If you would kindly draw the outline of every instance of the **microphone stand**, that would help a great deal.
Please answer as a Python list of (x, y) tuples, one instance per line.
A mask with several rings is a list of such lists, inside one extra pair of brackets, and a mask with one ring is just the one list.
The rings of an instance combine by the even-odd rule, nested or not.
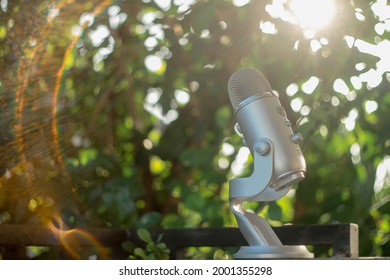
[(254, 201), (263, 202), (274, 201), (280, 198), (286, 194), (292, 186), (290, 185), (277, 190), (269, 186), (272, 180), (274, 172), (274, 147), (271, 140), (264, 138), (255, 142), (253, 151), (254, 165), (254, 169), (252, 175), (246, 178), (237, 178), (230, 181), (230, 207), (237, 220), (239, 229), (250, 246), (242, 246), (239, 250), (233, 257), (237, 259), (304, 259), (313, 258), (313, 254), (308, 251), (305, 246), (301, 245), (289, 246), (284, 246), (266, 220), (254, 213), (245, 210), (242, 204), (246, 201)]

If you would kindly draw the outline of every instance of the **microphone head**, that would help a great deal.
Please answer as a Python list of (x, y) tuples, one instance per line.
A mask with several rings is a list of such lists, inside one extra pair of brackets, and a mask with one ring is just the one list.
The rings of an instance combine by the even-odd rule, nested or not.
[(271, 86), (267, 80), (261, 72), (256, 69), (248, 68), (244, 68), (235, 72), (230, 78), (228, 84), (228, 91), (230, 100), (232, 104), (234, 110), (236, 111), (240, 103), (246, 99), (251, 96), (261, 95), (265, 92), (272, 92)]

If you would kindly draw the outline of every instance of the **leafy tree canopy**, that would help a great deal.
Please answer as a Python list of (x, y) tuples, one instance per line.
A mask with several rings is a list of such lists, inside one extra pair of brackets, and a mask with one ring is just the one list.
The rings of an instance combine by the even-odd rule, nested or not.
[[(286, 0), (261, 1), (237, 0), (208, 1), (204, 0), (172, 1), (68, 0), (48, 1), (0, 0), (0, 223), (19, 223), (46, 224), (58, 220), (70, 226), (129, 228), (172, 227), (209, 227), (236, 226), (228, 204), (228, 179), (251, 173), (251, 156), (233, 130), (235, 120), (227, 93), (227, 82), (231, 74), (243, 67), (253, 67), (263, 72), (279, 96), (296, 131), (304, 135), (302, 147), (307, 163), (307, 177), (285, 197), (268, 205), (261, 213), (275, 225), (292, 222), (298, 224), (353, 223), (360, 225), (360, 255), (390, 255), (390, 194), (389, 167), (390, 127), (389, 54), (390, 8), (386, 0), (320, 1)], [(223, 254), (218, 251), (197, 252), (208, 258)], [(306, 10), (302, 10), (301, 2), (306, 2)]]

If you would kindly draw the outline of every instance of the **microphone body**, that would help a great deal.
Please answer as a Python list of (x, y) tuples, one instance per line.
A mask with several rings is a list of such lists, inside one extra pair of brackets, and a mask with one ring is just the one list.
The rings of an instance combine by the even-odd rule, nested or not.
[(254, 158), (253, 174), (245, 178), (237, 178), (230, 181), (229, 186), (230, 207), (237, 220), (238, 226), (249, 246), (242, 246), (233, 257), (237, 259), (258, 259), (313, 258), (313, 254), (308, 251), (304, 246), (284, 246), (266, 220), (251, 211), (247, 211), (243, 205), (244, 201), (258, 201), (265, 202), (277, 200), (288, 192), (292, 185), (303, 179), (306, 171), (306, 164), (298, 143), (301, 138), (300, 134), (294, 134), (284, 109), (280, 103), (279, 99), (273, 92), (268, 82), (260, 72), (254, 69), (241, 69), (232, 75), (228, 83), (229, 96), (233, 106), (238, 123), (237, 130), (244, 138)]
[[(268, 186), (278, 191), (290, 187), (304, 178), (306, 170), (306, 163), (298, 143), (301, 138), (300, 134), (294, 134), (285, 111), (280, 102), (278, 97), (274, 94), (265, 77), (258, 70), (245, 68), (238, 71), (231, 76), (228, 87), (229, 91), (229, 95), (232, 102), (239, 128), (252, 155), (254, 155), (255, 144), (260, 140), (265, 139), (272, 141), (274, 152), (274, 168), (272, 178)], [(266, 147), (258, 147), (261, 149), (266, 149)]]

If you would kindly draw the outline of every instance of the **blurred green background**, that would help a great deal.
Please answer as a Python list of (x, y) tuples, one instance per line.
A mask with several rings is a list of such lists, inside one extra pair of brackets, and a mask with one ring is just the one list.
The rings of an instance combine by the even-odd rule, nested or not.
[[(235, 120), (227, 92), (227, 82), (231, 74), (244, 66), (261, 70), (277, 93), (295, 129), (303, 134), (304, 141), (301, 145), (307, 164), (306, 178), (283, 198), (268, 205), (261, 213), (275, 226), (288, 223), (305, 224), (357, 223), (360, 227), (360, 256), (390, 256), (390, 73), (390, 7), (386, 0), (316, 1), (294, 0), (253, 1), (245, 0), (168, 0), (120, 1), (76, 0), (46, 1), (0, 0), (0, 224), (44, 224), (63, 223), (70, 227), (145, 228), (229, 227), (237, 225), (228, 203), (228, 179), (250, 174), (252, 157), (233, 130)], [(192, 248), (185, 253), (188, 258), (229, 258), (231, 252), (215, 248)], [(35, 258), (42, 251), (36, 250), (30, 255)], [(318, 256), (330, 253), (319, 249)]]

